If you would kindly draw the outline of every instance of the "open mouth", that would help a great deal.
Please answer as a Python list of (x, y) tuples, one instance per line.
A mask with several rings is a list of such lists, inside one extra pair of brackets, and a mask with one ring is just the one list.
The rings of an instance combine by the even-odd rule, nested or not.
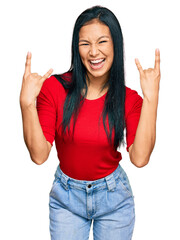
[(106, 59), (98, 59), (96, 60), (90, 60), (89, 62), (92, 69), (101, 69), (99, 68), (103, 67), (105, 60)]

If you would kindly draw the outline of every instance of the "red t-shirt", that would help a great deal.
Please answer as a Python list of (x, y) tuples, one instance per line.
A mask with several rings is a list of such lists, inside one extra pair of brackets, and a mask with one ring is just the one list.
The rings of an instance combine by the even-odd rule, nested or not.
[[(67, 92), (59, 81), (53, 76), (46, 79), (37, 98), (37, 110), (40, 122), (45, 138), (53, 145), (54, 139), (57, 151), (57, 155), (60, 162), (60, 167), (65, 174), (72, 178), (80, 180), (86, 180), (90, 181), (105, 177), (113, 172), (117, 167), (122, 157), (120, 152), (114, 150), (112, 145), (109, 144), (106, 133), (104, 129), (102, 117), (100, 122), (100, 126), (98, 129), (98, 123), (100, 115), (103, 109), (106, 93), (98, 99), (90, 100), (86, 99), (81, 108), (77, 119), (74, 131), (74, 140), (68, 135), (62, 138), (61, 133), (62, 127), (58, 128), (63, 118), (63, 107)], [(127, 151), (129, 147), (133, 142), (138, 124), (143, 100), (141, 96), (137, 92), (126, 87), (125, 110), (126, 135)], [(71, 134), (73, 127), (73, 122), (71, 118), (70, 127)], [(113, 131), (112, 133), (112, 139), (114, 136)]]

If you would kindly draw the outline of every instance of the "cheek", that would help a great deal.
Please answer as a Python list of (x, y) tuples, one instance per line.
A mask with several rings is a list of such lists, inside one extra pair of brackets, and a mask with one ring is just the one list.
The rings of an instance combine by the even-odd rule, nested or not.
[(114, 55), (114, 50), (113, 47), (110, 51), (110, 58), (113, 63)]
[(102, 49), (101, 49), (104, 54), (108, 57), (109, 61), (113, 61), (114, 55), (114, 50), (112, 45), (111, 44), (107, 46)]
[(79, 51), (80, 57), (84, 59), (87, 58), (88, 50), (89, 49), (83, 48), (79, 48)]
[(108, 53), (109, 63), (113, 64), (112, 63), (114, 58), (114, 53), (112, 48), (111, 51), (110, 49)]
[(83, 56), (81, 49), (80, 47), (79, 49), (79, 53), (81, 60)]

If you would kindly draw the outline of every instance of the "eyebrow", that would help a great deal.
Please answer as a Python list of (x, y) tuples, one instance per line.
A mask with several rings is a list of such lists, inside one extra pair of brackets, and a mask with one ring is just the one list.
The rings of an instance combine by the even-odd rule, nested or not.
[[(109, 38), (109, 36), (102, 36), (98, 38), (97, 41), (98, 41), (102, 38)], [(87, 40), (79, 40), (79, 42), (90, 42)]]

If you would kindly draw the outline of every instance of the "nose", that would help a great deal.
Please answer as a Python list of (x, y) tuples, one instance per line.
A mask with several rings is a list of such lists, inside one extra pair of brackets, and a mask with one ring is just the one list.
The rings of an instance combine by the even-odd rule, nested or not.
[(97, 56), (99, 52), (97, 45), (93, 44), (95, 45), (91, 45), (90, 49), (89, 54), (94, 57), (95, 56)]

